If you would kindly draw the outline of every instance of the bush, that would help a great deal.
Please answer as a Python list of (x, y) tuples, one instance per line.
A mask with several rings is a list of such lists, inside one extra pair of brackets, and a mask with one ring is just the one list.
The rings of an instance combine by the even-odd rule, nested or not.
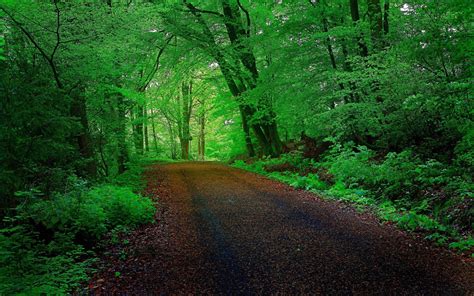
[(397, 217), (396, 221), (399, 227), (406, 230), (414, 231), (419, 230), (438, 231), (445, 232), (447, 228), (440, 224), (429, 217), (425, 215), (419, 214), (414, 211), (409, 212), (404, 214)]
[(296, 188), (308, 190), (322, 190), (327, 189), (328, 186), (323, 182), (319, 179), (318, 175), (314, 174), (309, 174), (306, 176), (301, 176), (297, 175), (294, 177), (294, 181), (290, 183), (290, 185)]
[(59, 231), (65, 231), (72, 233), (89, 240), (94, 239), (98, 239), (106, 232), (114, 227), (121, 226), (133, 227), (143, 223), (147, 223), (153, 221), (154, 209), (152, 201), (134, 193), (128, 187), (120, 187), (112, 185), (102, 185), (87, 191), (82, 188), (77, 189), (65, 194), (56, 194), (49, 200), (36, 201), (24, 210), (23, 214), (32, 218), (35, 223), (43, 226), (47, 229), (54, 232)]
[(64, 193), (55, 193), (47, 200), (38, 191), (24, 192), (17, 195), (25, 200), (21, 207), (17, 208), (16, 215), (12, 218), (6, 218), (5, 223), (10, 226), (0, 231), (0, 295), (7, 295), (20, 293), (27, 294), (65, 294), (71, 291), (88, 278), (89, 267), (92, 260), (87, 254), (83, 245), (92, 246), (107, 232), (114, 229), (125, 229), (153, 221), (155, 208), (151, 200), (134, 193), (130, 188), (113, 185), (102, 185), (91, 188), (87, 188), (86, 183), (76, 178), (69, 179), (68, 190)]
[(88, 193), (87, 198), (95, 205), (103, 209), (106, 217), (106, 224), (109, 228), (120, 225), (133, 227), (134, 226), (144, 223), (152, 222), (155, 210), (155, 208), (151, 200), (134, 193), (128, 188), (106, 185), (107, 186), (96, 187)]
[[(454, 165), (448, 165), (432, 159), (423, 161), (408, 150), (397, 153), (389, 153), (382, 157), (364, 146), (356, 147), (352, 144), (344, 146), (336, 144), (321, 164), (303, 158), (298, 154), (283, 155), (276, 159), (263, 159), (250, 164), (236, 161), (235, 166), (268, 176), (297, 188), (322, 192), (328, 197), (349, 202), (361, 210), (369, 206), (373, 208), (382, 220), (395, 222), (400, 228), (411, 231), (420, 231), (428, 233), (428, 238), (442, 245), (454, 240), (450, 247), (463, 251), (469, 250), (472, 246), (471, 236), (474, 223), (473, 218), (474, 186), (470, 180), (470, 175), (461, 168)], [(324, 181), (318, 174), (326, 169), (335, 183)], [(280, 171), (282, 167), (292, 168), (288, 171)], [(310, 171), (305, 176), (300, 173)], [(310, 172), (316, 170), (318, 175)]]
[(0, 295), (10, 295), (20, 293), (24, 295), (38, 295), (42, 294), (51, 295), (57, 295), (64, 294), (78, 287), (79, 283), (88, 279), (88, 272), (92, 259), (84, 260), (79, 260), (85, 253), (83, 247), (71, 243), (68, 238), (58, 238), (48, 244), (46, 244), (40, 240), (39, 235), (26, 225), (23, 225), (4, 229), (0, 235)]

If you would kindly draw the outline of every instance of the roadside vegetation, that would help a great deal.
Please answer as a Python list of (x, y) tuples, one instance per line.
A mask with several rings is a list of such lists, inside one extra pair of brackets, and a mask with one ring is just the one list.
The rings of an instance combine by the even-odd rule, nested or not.
[(420, 233), (436, 244), (446, 246), (456, 251), (474, 257), (473, 221), (474, 211), (471, 200), (474, 196), (474, 188), (471, 181), (472, 175), (463, 168), (455, 165), (447, 166), (435, 160), (422, 161), (409, 150), (398, 153), (389, 153), (383, 157), (377, 157), (376, 153), (363, 146), (349, 144), (345, 146), (336, 145), (317, 161), (303, 158), (301, 151), (283, 155), (279, 158), (270, 158), (244, 161), (238, 160), (234, 162), (233, 166), (261, 174), (288, 184), (295, 188), (311, 191), (325, 198), (340, 200), (352, 204), (361, 211), (369, 210), (375, 213), (382, 221), (394, 223), (403, 230)]
[(230, 161), (238, 166), (323, 195), (351, 202), (361, 208), (372, 208), (383, 220), (420, 233), (436, 243), (470, 255), (473, 251), (474, 206), (473, 189), (474, 163), (472, 1), (466, 0), (313, 0), (309, 1), (239, 0), (73, 0), (0, 0), (0, 294), (69, 294), (87, 280), (103, 242), (113, 234), (153, 221), (154, 201), (141, 194), (143, 164), (165, 159), (174, 161), (203, 160)]
[(102, 240), (111, 238), (110, 234), (115, 234), (129, 231), (141, 224), (153, 222), (155, 207), (152, 200), (137, 193), (141, 187), (133, 180), (140, 178), (141, 169), (137, 166), (133, 175), (118, 176), (115, 182), (99, 184), (93, 184), (72, 175), (66, 181), (64, 191), (56, 191), (46, 198), (45, 194), (37, 190), (24, 191), (15, 193), (19, 203), (12, 214), (5, 218), (0, 233), (0, 294), (5, 295), (23, 294), (28, 295), (37, 295), (41, 294), (54, 295), (64, 294), (79, 289), (81, 284), (87, 281), (94, 270), (97, 253), (101, 253), (106, 245)]

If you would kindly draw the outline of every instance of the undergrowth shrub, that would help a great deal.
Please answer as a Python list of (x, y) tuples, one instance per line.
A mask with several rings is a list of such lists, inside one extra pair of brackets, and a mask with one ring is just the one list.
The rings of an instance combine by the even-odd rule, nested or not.
[(296, 188), (308, 190), (323, 190), (328, 188), (328, 187), (324, 182), (320, 180), (317, 174), (309, 174), (305, 176), (294, 176), (294, 181), (290, 183), (290, 185)]
[(81, 189), (63, 194), (56, 193), (51, 199), (36, 201), (22, 210), (21, 214), (29, 217), (36, 223), (53, 232), (60, 231), (66, 231), (82, 237), (89, 240), (98, 239), (106, 232), (112, 228), (118, 226), (127, 226), (132, 227), (142, 223), (152, 222), (154, 213), (154, 207), (151, 200), (134, 193), (128, 187), (120, 187), (113, 185), (102, 185), (89, 190)]
[(141, 177), (144, 170), (143, 166), (149, 163), (150, 161), (146, 159), (142, 159), (140, 160), (136, 160), (127, 164), (127, 171), (119, 175), (112, 178), (109, 183), (122, 187), (127, 187), (131, 189), (136, 193), (144, 188), (145, 182), (143, 178)]
[(130, 229), (144, 223), (152, 222), (155, 210), (153, 203), (150, 199), (133, 192), (131, 188), (108, 184), (95, 186), (91, 188), (83, 181), (75, 177), (69, 179), (65, 192), (52, 194), (48, 199), (38, 191), (22, 192), (17, 195), (24, 200), (16, 211), (16, 215), (6, 218), (4, 222), (5, 228), (0, 230), (0, 295), (22, 294), (29, 295), (45, 294), (50, 295), (66, 294), (78, 287), (81, 282), (87, 280), (93, 256), (87, 249), (95, 246), (106, 233), (115, 229)]
[(106, 185), (105, 186), (97, 187), (88, 192), (87, 199), (102, 208), (106, 217), (106, 224), (109, 228), (120, 225), (133, 227), (139, 224), (152, 222), (155, 210), (153, 203), (150, 199), (134, 193), (129, 188)]
[(39, 233), (27, 225), (19, 225), (2, 229), (0, 236), (0, 295), (20, 294), (25, 295), (62, 295), (79, 287), (79, 283), (88, 279), (89, 267), (93, 260), (92, 258), (84, 259), (86, 253), (83, 247), (71, 242), (71, 238), (59, 235), (52, 241), (46, 244), (40, 237)]
[[(389, 153), (381, 157), (367, 147), (350, 144), (345, 146), (336, 144), (320, 163), (305, 159), (300, 154), (289, 154), (273, 159), (267, 158), (248, 164), (244, 162), (236, 162), (234, 166), (265, 175), (288, 184), (296, 188), (320, 192), (326, 197), (350, 202), (361, 210), (371, 206), (382, 220), (396, 223), (400, 228), (410, 231), (421, 231), (427, 233), (427, 238), (441, 244), (463, 251), (472, 250), (472, 231), (474, 227), (474, 190), (469, 170), (439, 162), (433, 159), (425, 160), (420, 159), (410, 150), (405, 150), (398, 153)], [(318, 174), (325, 169), (331, 177), (332, 182), (322, 181)], [(290, 171), (279, 170), (283, 163), (292, 168)]]
[(363, 146), (353, 147), (351, 144), (344, 147), (337, 145), (332, 150), (330, 155), (327, 156), (323, 165), (328, 167), (330, 173), (334, 175), (337, 181), (342, 182), (350, 188), (362, 187), (371, 190), (376, 196), (387, 198), (394, 200), (406, 196), (411, 196), (421, 188), (416, 181), (421, 171), (418, 165), (418, 161), (412, 157), (410, 151), (404, 151), (400, 153), (390, 153), (385, 157), (384, 161), (379, 163), (371, 160), (375, 156), (374, 152)]

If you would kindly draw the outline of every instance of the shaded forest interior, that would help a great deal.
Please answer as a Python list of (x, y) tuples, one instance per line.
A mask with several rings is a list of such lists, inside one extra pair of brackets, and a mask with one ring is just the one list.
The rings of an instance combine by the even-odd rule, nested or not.
[[(158, 0), (48, 1), (0, 0), (0, 181), (2, 228), (0, 246), (0, 294), (45, 292), (55, 294), (74, 290), (87, 279), (93, 256), (84, 261), (84, 254), (94, 249), (103, 237), (153, 221), (154, 201), (139, 194), (143, 188), (142, 173), (144, 165), (158, 161), (193, 160), (224, 161), (307, 190), (351, 203), (360, 208), (374, 208), (383, 221), (391, 221), (406, 230), (419, 232), (435, 243), (472, 257), (474, 216), (474, 142), (472, 84), (472, 1), (465, 0), (334, 0), (283, 1), (265, 0), (196, 0), (170, 1)], [(60, 271), (53, 277), (46, 270)]]

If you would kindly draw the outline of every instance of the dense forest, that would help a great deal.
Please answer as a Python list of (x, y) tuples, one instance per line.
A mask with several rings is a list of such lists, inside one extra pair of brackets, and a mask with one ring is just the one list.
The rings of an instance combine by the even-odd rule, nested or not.
[(473, 248), (474, 206), (474, 136), (472, 88), (473, 8), (470, 0), (293, 0), (73, 0), (0, 0), (0, 181), (2, 229), (0, 233), (0, 293), (64, 293), (78, 288), (90, 275), (103, 240), (153, 220), (155, 202), (140, 193), (144, 185), (140, 175), (146, 164), (161, 161), (224, 161), (332, 199), (346, 200), (361, 210), (373, 210), (382, 220), (422, 234), (435, 243), (471, 256)]

